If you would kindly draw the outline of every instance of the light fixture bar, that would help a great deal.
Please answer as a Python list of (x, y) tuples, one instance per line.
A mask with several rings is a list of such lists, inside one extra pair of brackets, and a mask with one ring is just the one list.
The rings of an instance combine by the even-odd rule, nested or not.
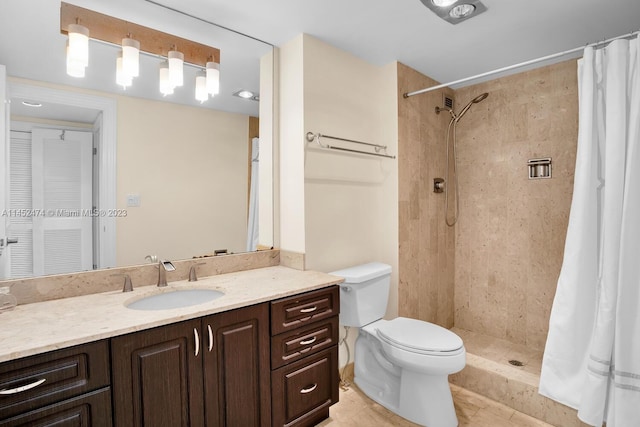
[(135, 35), (135, 39), (140, 42), (140, 52), (147, 52), (157, 56), (166, 56), (170, 47), (175, 45), (179, 46), (184, 58), (185, 63), (193, 64), (203, 68), (209, 58), (220, 64), (220, 50), (216, 48), (185, 39), (107, 15), (66, 3), (62, 1), (60, 12), (60, 31), (64, 34), (68, 34), (69, 25), (75, 24), (79, 21), (91, 31), (91, 40), (98, 40), (121, 46), (123, 35), (130, 34)]

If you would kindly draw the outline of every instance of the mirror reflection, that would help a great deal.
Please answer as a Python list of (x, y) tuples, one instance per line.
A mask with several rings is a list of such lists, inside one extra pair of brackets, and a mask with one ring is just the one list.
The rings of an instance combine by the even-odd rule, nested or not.
[[(0, 23), (0, 64), (6, 66), (6, 96), (10, 98), (10, 136), (4, 143), (6, 155), (2, 186), (6, 194), (0, 224), (4, 237), (19, 241), (2, 247), (0, 274), (4, 279), (146, 263), (153, 258), (173, 260), (212, 255), (215, 251), (242, 252), (255, 249), (258, 243), (270, 247), (269, 238), (257, 238), (257, 216), (250, 222), (251, 206), (257, 206), (259, 190), (259, 156), (251, 150), (264, 149), (257, 138), (261, 128), (270, 132), (270, 125), (260, 124), (258, 115), (272, 116), (256, 99), (245, 100), (233, 95), (242, 89), (265, 92), (265, 73), (271, 75), (269, 57), (273, 46), (141, 1), (137, 16), (117, 15), (117, 7), (129, 4), (123, 1), (110, 2), (110, 10), (98, 10), (148, 27), (154, 21), (159, 30), (220, 48), (220, 94), (201, 105), (194, 98), (195, 67), (184, 67), (185, 86), (176, 90), (173, 96), (162, 97), (158, 90), (158, 58), (141, 55), (140, 76), (126, 92), (115, 84), (115, 62), (119, 48), (90, 41), (90, 61), (85, 79), (70, 78), (65, 72), (65, 35), (60, 34), (59, 2), (47, 0), (29, 2), (6, 0)], [(96, 2), (78, 0), (77, 6), (96, 9)], [(27, 27), (34, 30), (23, 37), (12, 37)], [(37, 57), (47, 67), (33, 67)]]

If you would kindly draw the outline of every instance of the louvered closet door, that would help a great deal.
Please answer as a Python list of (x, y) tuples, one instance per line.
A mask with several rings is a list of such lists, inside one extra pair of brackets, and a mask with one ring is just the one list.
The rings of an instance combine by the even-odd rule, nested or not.
[(33, 216), (33, 275), (65, 273), (92, 269), (92, 218), (90, 214), (92, 198), (92, 132), (65, 131), (46, 129), (34, 129), (32, 133), (32, 193), (33, 209), (44, 214)]

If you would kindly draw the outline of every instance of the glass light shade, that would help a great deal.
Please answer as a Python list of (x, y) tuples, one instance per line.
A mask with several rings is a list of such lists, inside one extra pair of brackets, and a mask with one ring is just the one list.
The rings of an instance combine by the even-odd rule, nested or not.
[(173, 94), (174, 88), (170, 81), (169, 76), (169, 65), (168, 61), (163, 61), (160, 63), (159, 74), (159, 89), (162, 95), (164, 96)]
[(446, 7), (450, 6), (458, 1), (459, 0), (432, 0), (432, 2), (435, 6), (442, 7)]
[(85, 77), (85, 72), (86, 68), (83, 62), (75, 60), (68, 55), (69, 46), (67, 45), (66, 71), (69, 76), (81, 78)]
[(195, 99), (202, 103), (208, 100), (209, 95), (207, 90), (206, 81), (206, 74), (202, 71), (198, 71), (196, 75), (195, 90)]
[(129, 38), (122, 38), (122, 66), (124, 73), (132, 77), (139, 77), (139, 59), (140, 45), (139, 41)]
[(183, 85), (184, 74), (183, 73), (184, 56), (181, 52), (174, 50), (168, 52), (169, 75), (169, 79), (173, 87), (178, 87)]
[(69, 24), (68, 29), (68, 46), (67, 55), (68, 61), (81, 63), (84, 67), (88, 66), (89, 50), (89, 30), (84, 26), (77, 24)]
[(132, 81), (133, 77), (125, 72), (124, 67), (124, 60), (121, 52), (118, 57), (116, 62), (117, 66), (116, 67), (116, 83), (121, 86), (125, 89), (132, 85)]
[(474, 5), (470, 4), (462, 4), (452, 8), (449, 13), (449, 14), (452, 18), (456, 18), (458, 19), (466, 17), (475, 11), (476, 7)]
[(219, 68), (220, 64), (215, 62), (206, 62), (206, 84), (208, 93), (212, 95), (216, 95), (219, 93), (220, 85), (220, 72)]

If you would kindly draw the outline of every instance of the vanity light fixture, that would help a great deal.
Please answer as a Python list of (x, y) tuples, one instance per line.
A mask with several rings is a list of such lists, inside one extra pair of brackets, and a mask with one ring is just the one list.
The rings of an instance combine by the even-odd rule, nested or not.
[(201, 70), (196, 73), (195, 92), (195, 99), (202, 103), (208, 100), (209, 94), (207, 89), (206, 80), (206, 73)]
[(169, 79), (173, 88), (183, 86), (184, 82), (183, 65), (184, 67), (184, 54), (178, 51), (174, 49), (169, 51), (167, 56), (168, 60), (169, 68)]
[(162, 95), (165, 96), (170, 95), (174, 93), (174, 87), (171, 83), (169, 76), (169, 64), (167, 60), (160, 62), (159, 69), (159, 89)]
[[(164, 96), (172, 94), (175, 88), (184, 85), (184, 65), (190, 66), (202, 71), (196, 80), (199, 82), (197, 99), (202, 102), (209, 98), (204, 96), (202, 86), (213, 96), (220, 91), (219, 71), (220, 65), (220, 50), (214, 47), (205, 45), (117, 18), (73, 5), (62, 1), (60, 7), (60, 32), (68, 36), (66, 65), (68, 74), (75, 77), (84, 77), (88, 61), (89, 29), (91, 28), (94, 40), (119, 48), (120, 54), (116, 60), (116, 82), (125, 88), (131, 85), (134, 78), (140, 75), (140, 53), (163, 60), (159, 68), (159, 89)], [(180, 51), (175, 47), (180, 45)], [(130, 35), (135, 34), (135, 39)]]
[(116, 83), (121, 86), (125, 89), (132, 85), (133, 77), (126, 72), (124, 65), (124, 56), (122, 51), (118, 55), (116, 62)]
[(487, 10), (487, 7), (479, 0), (421, 0), (422, 3), (439, 17), (452, 24), (458, 24)]
[(213, 96), (218, 95), (220, 88), (220, 64), (211, 60), (206, 63), (206, 83), (207, 91)]
[(86, 68), (83, 62), (78, 60), (74, 58), (69, 55), (69, 44), (67, 41), (66, 52), (67, 50), (66, 63), (66, 71), (69, 76), (74, 77), (81, 78), (85, 77), (85, 72)]
[(140, 42), (128, 36), (128, 37), (122, 39), (122, 69), (125, 74), (133, 78), (139, 76), (139, 64)]
[(84, 77), (86, 67), (88, 66), (89, 50), (88, 41), (89, 43), (89, 30), (84, 26), (77, 23), (68, 25), (67, 61), (67, 74), (74, 77)]

